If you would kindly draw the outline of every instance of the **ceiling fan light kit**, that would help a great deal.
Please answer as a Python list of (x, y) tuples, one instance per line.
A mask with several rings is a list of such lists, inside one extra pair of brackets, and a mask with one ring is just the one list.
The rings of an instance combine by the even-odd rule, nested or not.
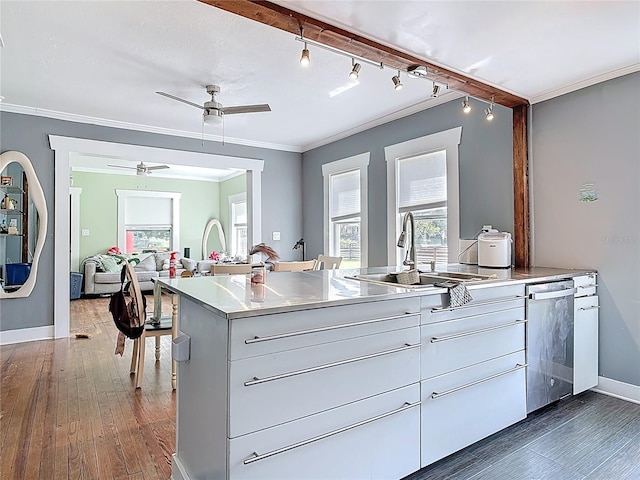
[(271, 107), (267, 104), (245, 105), (225, 107), (216, 100), (216, 96), (220, 91), (220, 86), (216, 85), (206, 85), (206, 92), (211, 96), (211, 100), (206, 102), (202, 106), (195, 103), (164, 92), (159, 91), (155, 92), (160, 95), (195, 107), (203, 110), (203, 122), (209, 124), (218, 124), (222, 122), (223, 116), (234, 114), (246, 113), (267, 112), (271, 111)]

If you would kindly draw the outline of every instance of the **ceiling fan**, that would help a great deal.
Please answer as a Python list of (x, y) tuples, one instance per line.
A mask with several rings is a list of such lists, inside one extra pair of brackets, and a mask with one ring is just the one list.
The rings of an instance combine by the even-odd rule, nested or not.
[(132, 167), (120, 165), (114, 165), (112, 164), (107, 166), (119, 168), (132, 169), (136, 170), (136, 175), (145, 176), (151, 173), (155, 170), (166, 169), (170, 167), (167, 165), (147, 166), (141, 161), (136, 167)]
[(211, 95), (211, 101), (204, 102), (204, 105), (200, 105), (164, 92), (158, 91), (157, 94), (176, 100), (203, 110), (203, 118), (205, 123), (220, 123), (223, 116), (231, 114), (263, 112), (272, 111), (268, 104), (247, 105), (224, 107), (220, 103), (216, 101), (216, 94), (220, 93), (220, 87), (217, 85), (206, 85), (206, 92)]

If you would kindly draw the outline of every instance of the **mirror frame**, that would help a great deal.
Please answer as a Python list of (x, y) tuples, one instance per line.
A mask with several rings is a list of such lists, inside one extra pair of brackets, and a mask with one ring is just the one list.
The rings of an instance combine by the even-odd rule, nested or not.
[(45, 196), (41, 185), (31, 162), (27, 156), (20, 152), (14, 151), (10, 151), (0, 154), (0, 171), (4, 170), (8, 164), (16, 162), (21, 165), (26, 176), (29, 186), (29, 199), (34, 205), (39, 217), (39, 226), (37, 234), (38, 236), (29, 276), (23, 285), (13, 292), (6, 292), (0, 287), (0, 298), (21, 298), (28, 297), (33, 290), (36, 282), (39, 259), (42, 252), (46, 237), (48, 222), (48, 215)]
[(204, 231), (202, 239), (202, 260), (208, 260), (207, 250), (207, 246), (209, 235), (214, 225), (216, 226), (218, 231), (219, 239), (221, 245), (222, 251), (228, 253), (226, 249), (226, 240), (224, 232), (221, 224), (219, 220), (215, 219), (211, 219), (207, 224)]

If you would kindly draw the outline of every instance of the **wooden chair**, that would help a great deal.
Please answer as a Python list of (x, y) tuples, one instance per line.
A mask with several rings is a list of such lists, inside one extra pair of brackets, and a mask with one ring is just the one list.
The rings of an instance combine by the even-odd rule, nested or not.
[(251, 273), (252, 264), (211, 264), (211, 275), (240, 274), (247, 274)]
[[(146, 318), (144, 333), (138, 339), (134, 340), (130, 372), (136, 374), (136, 388), (141, 388), (144, 369), (146, 339), (149, 337), (155, 337), (155, 357), (158, 361), (160, 357), (160, 350), (161, 336), (168, 335), (175, 336), (176, 331), (173, 320), (176, 315), (164, 317), (160, 317), (159, 322), (147, 317), (141, 290), (135, 270), (127, 262), (126, 267), (126, 277), (130, 280), (129, 293), (135, 300), (139, 318)], [(175, 370), (172, 368), (172, 383), (175, 383)]]
[(310, 260), (308, 261), (283, 261), (274, 263), (272, 270), (274, 272), (286, 272), (303, 271), (314, 270), (316, 260)]
[(316, 264), (314, 270), (328, 269), (338, 269), (342, 261), (342, 257), (336, 257), (328, 256), (320, 254), (316, 260)]

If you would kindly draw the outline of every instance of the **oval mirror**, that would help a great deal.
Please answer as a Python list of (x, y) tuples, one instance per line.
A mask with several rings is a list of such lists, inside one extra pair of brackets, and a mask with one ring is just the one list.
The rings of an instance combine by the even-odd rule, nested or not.
[(212, 229), (215, 226), (217, 229), (221, 251), (222, 252), (226, 252), (226, 241), (223, 229), (221, 224), (219, 220), (215, 219), (211, 219), (207, 224), (204, 231), (202, 239), (202, 259), (207, 261), (209, 253), (208, 246), (209, 236)]
[(39, 260), (45, 242), (47, 229), (47, 210), (45, 196), (30, 160), (22, 152), (10, 151), (0, 154), (0, 192), (2, 197), (0, 205), (0, 264), (2, 268), (2, 286), (0, 290), (0, 298), (17, 298), (29, 296), (35, 285)]

